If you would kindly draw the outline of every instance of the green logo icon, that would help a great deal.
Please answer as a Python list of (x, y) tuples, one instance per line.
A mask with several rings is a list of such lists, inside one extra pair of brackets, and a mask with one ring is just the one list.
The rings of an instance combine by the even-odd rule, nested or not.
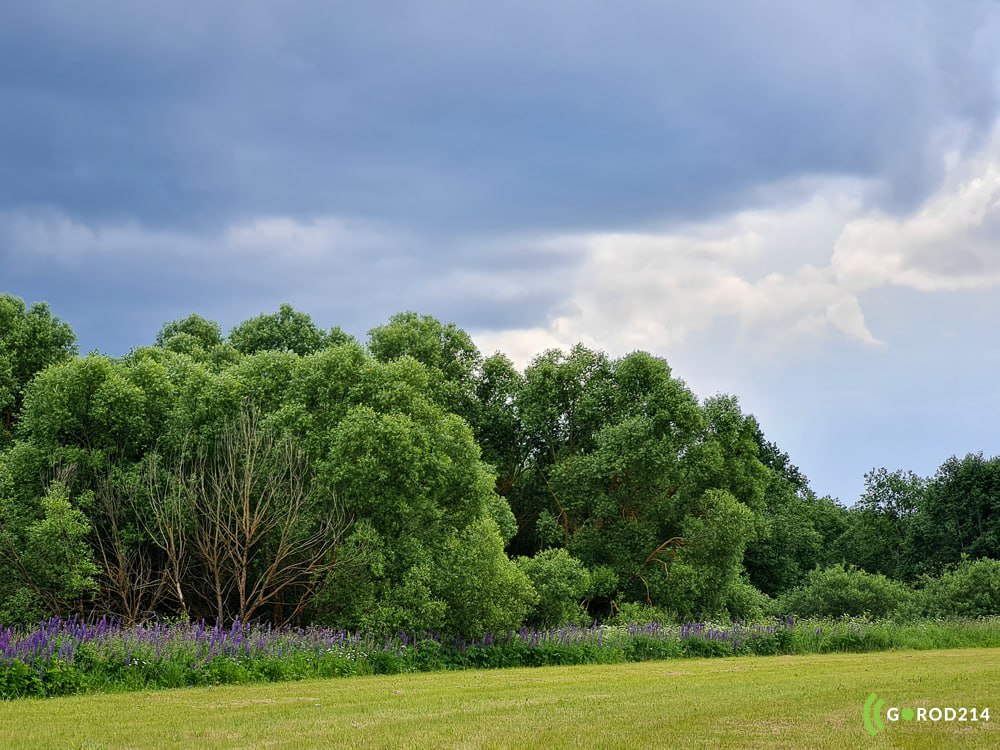
[[(876, 693), (872, 692), (868, 697), (864, 705), (863, 712), (863, 720), (864, 726), (867, 731), (872, 737), (876, 736), (877, 732), (884, 729), (885, 725), (881, 714), (885, 704), (885, 700), (879, 699)], [(911, 713), (913, 709), (905, 709)]]
[(873, 737), (886, 728), (886, 722), (895, 723), (900, 721), (907, 722), (928, 722), (932, 723), (945, 722), (990, 722), (990, 709), (987, 705), (983, 707), (953, 706), (908, 707), (891, 706), (886, 709), (886, 701), (878, 697), (877, 693), (871, 692), (865, 701), (862, 713), (863, 724), (866, 731)]

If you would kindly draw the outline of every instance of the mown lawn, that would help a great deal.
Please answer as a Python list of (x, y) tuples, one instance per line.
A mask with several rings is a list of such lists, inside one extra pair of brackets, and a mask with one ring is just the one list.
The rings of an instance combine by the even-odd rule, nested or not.
[[(0, 703), (0, 748), (401, 748), (765, 748), (1000, 748), (1000, 648), (855, 654), (695, 659), (630, 664), (435, 673), (13, 701)], [(979, 724), (896, 722), (872, 739), (863, 729), (861, 713), (866, 696), (873, 691), (897, 706), (990, 706), (993, 721)]]

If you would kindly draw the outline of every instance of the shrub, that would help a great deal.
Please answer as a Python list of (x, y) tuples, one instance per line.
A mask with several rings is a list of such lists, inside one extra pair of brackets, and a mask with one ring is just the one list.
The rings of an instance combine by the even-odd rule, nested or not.
[(0, 698), (12, 698), (43, 695), (45, 694), (43, 683), (37, 670), (32, 669), (26, 664), (18, 660), (12, 660), (0, 670)]
[(924, 587), (919, 596), (919, 606), (925, 614), (936, 617), (983, 617), (1000, 615), (1000, 561), (987, 559), (962, 561), (956, 568), (947, 571), (937, 578), (924, 578)]
[(775, 601), (766, 594), (755, 587), (746, 580), (742, 579), (730, 585), (727, 595), (726, 608), (732, 621), (758, 621), (770, 616), (775, 612)]
[(44, 604), (35, 593), (26, 588), (18, 588), (6, 597), (0, 592), (0, 623), (11, 626), (26, 627), (32, 626), (45, 618), (46, 612)]
[(808, 573), (805, 584), (786, 593), (780, 600), (781, 608), (786, 611), (804, 617), (830, 617), (867, 615), (873, 617), (885, 617), (907, 606), (912, 599), (912, 591), (902, 583), (890, 579), (880, 574), (871, 574), (851, 566), (846, 567), (837, 565), (822, 569), (818, 568)]
[(519, 557), (516, 564), (528, 577), (538, 594), (538, 601), (529, 615), (529, 622), (546, 627), (550, 627), (581, 622), (587, 618), (580, 604), (591, 587), (591, 577), (581, 561), (571, 556), (564, 548), (544, 550), (531, 558)]
[(444, 625), (446, 632), (466, 638), (481, 638), (488, 634), (508, 631), (520, 625), (536, 600), (536, 594), (529, 576), (505, 555), (500, 529), (491, 518), (482, 518), (469, 525), (450, 542), (445, 561), (431, 585), (441, 599), (447, 602)]

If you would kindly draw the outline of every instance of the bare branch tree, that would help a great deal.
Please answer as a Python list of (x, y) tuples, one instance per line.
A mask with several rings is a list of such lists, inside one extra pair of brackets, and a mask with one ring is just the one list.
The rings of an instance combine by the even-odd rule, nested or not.
[(136, 538), (129, 539), (127, 531), (123, 526), (125, 506), (134, 511), (136, 504), (135, 493), (139, 490), (130, 479), (116, 481), (109, 466), (106, 475), (97, 482), (95, 493), (95, 510), (100, 512), (94, 525), (95, 546), (102, 570), (101, 588), (108, 603), (117, 602), (112, 607), (128, 623), (135, 623), (154, 610), (159, 600), (162, 586), (160, 573), (156, 570), (148, 549)]
[(161, 457), (153, 453), (147, 460), (144, 476), (149, 512), (143, 519), (145, 528), (154, 545), (160, 549), (165, 558), (162, 579), (163, 584), (176, 600), (184, 617), (190, 616), (184, 590), (190, 563), (189, 544), (191, 518), (194, 510), (183, 461), (179, 460), (172, 471), (164, 470)]
[[(332, 493), (323, 498), (304, 454), (297, 445), (261, 424), (259, 413), (248, 407), (221, 437), (211, 455), (199, 454), (192, 467), (180, 467), (179, 482), (191, 488), (194, 523), (192, 544), (204, 568), (203, 579), (215, 602), (216, 615), (221, 622), (233, 613), (245, 622), (258, 616), (265, 607), (273, 607), (278, 620), (296, 616), (304, 609), (317, 581), (338, 565), (336, 549), (350, 523)], [(283, 615), (288, 607), (292, 615)]]

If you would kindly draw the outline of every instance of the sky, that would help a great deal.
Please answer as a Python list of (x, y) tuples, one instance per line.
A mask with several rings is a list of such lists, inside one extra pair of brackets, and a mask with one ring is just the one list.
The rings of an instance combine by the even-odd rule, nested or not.
[(46, 303), (77, 332), (80, 349), (118, 355), (153, 341), (162, 324), (195, 312), (229, 327), (287, 301), (325, 327), (338, 325), (359, 337), (404, 309), (430, 314), (469, 330), (485, 355), (501, 349), (522, 367), (546, 348), (584, 343), (617, 356), (639, 349), (662, 356), (699, 397), (731, 392), (810, 479), (813, 489), (851, 505), (864, 490), (864, 473), (881, 466), (929, 475), (950, 455), (1000, 454), (1000, 336), (1000, 3), (911, 0), (781, 0), (674, 2), (663, 0), (508, 0), (496, 4), (442, 0), (290, 0), (171, 2), (6, 0), (0, 39), (0, 291)]

